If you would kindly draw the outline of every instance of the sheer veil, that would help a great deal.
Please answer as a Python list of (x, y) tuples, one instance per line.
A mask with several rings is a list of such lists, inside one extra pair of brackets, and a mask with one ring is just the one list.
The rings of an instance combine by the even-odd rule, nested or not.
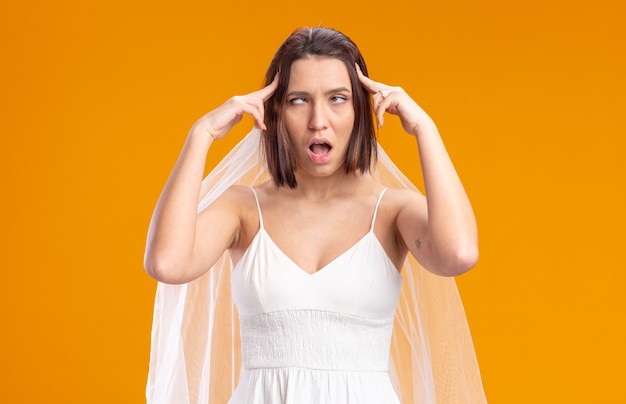
[[(151, 404), (189, 404), (226, 403), (237, 383), (241, 360), (240, 356), (237, 312), (231, 299), (230, 278), (232, 263), (227, 251), (210, 271), (195, 281), (182, 285), (158, 284), (155, 299), (149, 372), (146, 392), (147, 402)], [(404, 403), (486, 403), (474, 349), (464, 311), (454, 279), (437, 276), (425, 270), (409, 255), (402, 270), (403, 286), (396, 312), (392, 341), (390, 370), (396, 390)], [(234, 184), (255, 185), (269, 178), (260, 146), (260, 131), (254, 128), (218, 165), (203, 181), (199, 212), (211, 204), (225, 189)], [(393, 163), (379, 145), (377, 167), (371, 176), (388, 187), (416, 189)]]

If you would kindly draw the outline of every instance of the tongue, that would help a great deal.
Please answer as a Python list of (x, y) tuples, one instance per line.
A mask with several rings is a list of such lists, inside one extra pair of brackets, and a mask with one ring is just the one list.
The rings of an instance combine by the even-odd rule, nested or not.
[(327, 154), (330, 150), (330, 146), (326, 144), (313, 144), (311, 147), (312, 152), (315, 154), (319, 155), (323, 155)]

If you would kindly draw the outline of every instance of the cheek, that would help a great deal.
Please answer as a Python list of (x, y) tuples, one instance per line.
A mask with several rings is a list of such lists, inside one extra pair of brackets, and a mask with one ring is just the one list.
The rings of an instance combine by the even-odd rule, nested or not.
[(291, 144), (297, 142), (298, 135), (302, 133), (301, 125), (299, 120), (292, 114), (285, 114), (283, 122), (284, 128), (284, 133), (288, 138)]
[(344, 129), (348, 130), (351, 132), (355, 125), (355, 115), (353, 111), (345, 117), (344, 118), (342, 126), (344, 127)]
[(297, 125), (294, 119), (293, 120), (293, 116), (285, 115), (283, 122), (284, 123), (284, 127), (288, 136), (291, 137), (297, 129)]
[(290, 108), (289, 110), (285, 110), (283, 115), (285, 124), (290, 126), (294, 126), (298, 124), (302, 121), (302, 112), (295, 108)]

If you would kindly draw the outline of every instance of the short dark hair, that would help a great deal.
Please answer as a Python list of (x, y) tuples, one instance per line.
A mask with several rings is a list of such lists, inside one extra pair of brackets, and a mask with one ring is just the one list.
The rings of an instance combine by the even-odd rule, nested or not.
[(297, 184), (295, 177), (296, 161), (285, 125), (282, 111), (285, 103), (291, 68), (294, 61), (311, 56), (323, 56), (339, 59), (345, 63), (351, 80), (353, 105), (355, 114), (355, 120), (349, 143), (345, 165), (346, 173), (359, 172), (368, 174), (377, 157), (377, 147), (373, 114), (370, 94), (360, 83), (355, 66), (356, 63), (367, 77), (367, 68), (361, 53), (355, 43), (342, 33), (330, 28), (317, 27), (313, 28), (304, 27), (295, 30), (278, 49), (266, 72), (265, 85), (269, 85), (274, 79), (277, 73), (280, 72), (279, 80), (275, 93), (265, 103), (265, 123), (268, 129), (263, 131), (262, 142), (270, 174), (276, 185), (296, 188)]

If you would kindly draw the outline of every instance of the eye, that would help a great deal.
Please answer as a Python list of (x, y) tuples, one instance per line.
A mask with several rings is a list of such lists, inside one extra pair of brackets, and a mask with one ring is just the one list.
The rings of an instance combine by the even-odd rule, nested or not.
[(289, 101), (288, 102), (293, 105), (303, 104), (306, 103), (306, 99), (303, 97), (296, 97), (289, 99)]
[(348, 101), (348, 97), (341, 95), (334, 95), (336, 96), (332, 96), (330, 100), (331, 100), (332, 103), (343, 103)]

